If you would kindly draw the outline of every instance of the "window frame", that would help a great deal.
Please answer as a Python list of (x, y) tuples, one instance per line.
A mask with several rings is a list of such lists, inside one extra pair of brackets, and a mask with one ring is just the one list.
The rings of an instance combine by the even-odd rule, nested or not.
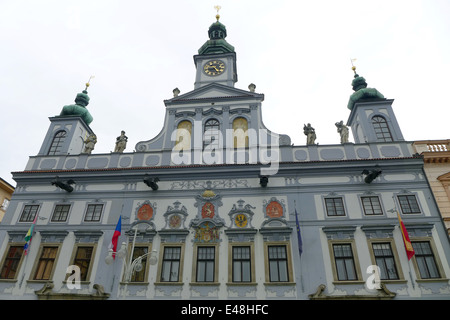
[[(269, 241), (264, 243), (264, 251), (265, 273), (265, 285), (292, 285), (295, 281), (293, 273), (293, 269), (292, 256), (290, 241)], [(288, 281), (271, 281), (270, 272), (269, 248), (269, 247), (273, 247), (274, 246), (285, 246), (286, 252), (286, 262)]]
[[(5, 252), (1, 261), (0, 277), (0, 281), (16, 281), (23, 261), (24, 259), (24, 247), (25, 243), (10, 243), (5, 251)], [(9, 277), (2, 278), (1, 276), (5, 267), (9, 268), (8, 269), (7, 275), (9, 276), (11, 268), (15, 268), (14, 275), (14, 277)], [(19, 257), (9, 257), (11, 249), (12, 248), (17, 248), (22, 250), (22, 251), (19, 255)], [(10, 266), (6, 266), (6, 264), (10, 259), (11, 261)]]
[[(184, 242), (169, 242), (161, 245), (159, 255), (158, 264), (157, 281), (154, 283), (157, 285), (181, 285), (183, 282), (184, 260), (185, 246)], [(178, 275), (178, 281), (161, 281), (162, 277), (164, 258), (165, 247), (180, 247), (180, 255)]]
[[(386, 283), (400, 282), (404, 282), (406, 281), (404, 277), (397, 250), (394, 240), (391, 238), (386, 238), (382, 239), (368, 239), (368, 243), (371, 260), (373, 264), (378, 266), (377, 260), (377, 256), (375, 254), (374, 248), (373, 246), (377, 244), (389, 244), (391, 252), (391, 256), (390, 256), (393, 260), (397, 275), (397, 279), (383, 279), (380, 273), (380, 280)], [(380, 272), (382, 271), (380, 267)]]
[[(192, 284), (203, 285), (218, 285), (218, 277), (219, 255), (219, 245), (217, 244), (212, 244), (197, 243), (194, 247), (193, 259), (192, 278)], [(198, 261), (199, 248), (206, 248), (204, 247), (209, 248), (207, 247), (214, 248), (214, 258), (213, 277), (213, 281), (199, 281), (198, 277), (197, 277), (199, 268)]]
[[(371, 116), (371, 123), (374, 130), (377, 141), (382, 142), (392, 142), (394, 141), (387, 119), (383, 116), (378, 114)], [(382, 121), (377, 120), (382, 118)]]
[[(430, 236), (425, 238), (417, 238), (411, 239), (411, 243), (413, 246), (415, 253), (413, 257), (413, 264), (417, 278), (417, 281), (429, 282), (430, 281), (447, 281), (449, 280), (443, 277), (445, 274), (442, 263), (439, 257), (436, 253), (437, 249), (432, 238)], [(416, 247), (415, 249), (414, 244), (419, 242), (423, 242), (428, 243), (436, 269), (439, 274), (439, 277), (428, 278), (424, 278), (421, 273), (419, 265), (418, 256), (421, 256), (417, 252)]]
[[(360, 200), (360, 203), (362, 208), (363, 214), (363, 216), (370, 217), (384, 216), (383, 204), (379, 195), (361, 195), (359, 196)], [(367, 197), (367, 199), (377, 199), (380, 209), (380, 213), (376, 213), (368, 214), (366, 208), (364, 201)], [(373, 204), (372, 200), (370, 202), (371, 209), (373, 210)]]
[[(100, 203), (96, 202), (94, 203), (87, 203), (83, 220), (83, 222), (90, 223), (97, 223), (101, 222), (102, 217), (105, 209), (105, 203)], [(88, 215), (88, 211), (91, 206), (96, 206), (94, 207), (101, 206), (102, 206), (101, 209), (98, 219), (99, 220), (93, 220), (92, 218), (89, 220), (87, 220)], [(91, 214), (94, 215), (95, 211), (94, 209), (94, 212)]]
[[(65, 130), (58, 130), (53, 136), (53, 138), (51, 142), (48, 150), (47, 155), (57, 155), (61, 154), (61, 150), (66, 140), (67, 136), (67, 131)], [(63, 136), (59, 137), (58, 134), (63, 134)]]
[[(364, 283), (362, 276), (358, 255), (356, 248), (355, 241), (354, 239), (347, 239), (343, 240), (330, 240), (328, 241), (331, 264), (334, 282), (332, 283), (341, 284), (359, 284)], [(346, 244), (350, 245), (352, 252), (354, 270), (356, 275), (356, 279), (352, 280), (340, 280), (339, 277), (334, 251), (334, 245), (342, 245)]]
[[(67, 222), (72, 206), (71, 204), (63, 203), (56, 203), (54, 207), (52, 213), (52, 215), (50, 219), (50, 222), (55, 223), (62, 223)], [(58, 207), (68, 207), (66, 215), (64, 220), (55, 220), (54, 218)]]
[[(347, 214), (344, 201), (344, 197), (342, 196), (327, 196), (323, 197), (326, 214), (326, 217), (332, 218), (337, 217), (343, 217), (347, 216)], [(334, 211), (336, 209), (336, 205), (334, 200), (337, 200), (338, 198), (341, 202), (343, 214), (334, 214), (330, 215), (329, 206), (328, 208), (327, 200), (333, 200), (333, 207)]]
[[(91, 254), (88, 266), (84, 268), (86, 269), (85, 275), (86, 275), (84, 279), (82, 277), (80, 278), (80, 282), (85, 284), (89, 284), (92, 270), (95, 259), (97, 244), (93, 243), (79, 243), (74, 246), (74, 250), (72, 251), (72, 255), (70, 261), (71, 261), (71, 265), (78, 265), (78, 267), (80, 267), (80, 277), (81, 275), (82, 269), (76, 262), (78, 260), (86, 261), (86, 259), (77, 259), (77, 255), (79, 248), (91, 248)], [(66, 279), (71, 275), (69, 274), (68, 273)]]
[[(181, 260), (182, 252), (182, 248), (180, 245), (174, 246), (176, 245), (167, 245), (162, 248), (162, 252), (161, 271), (158, 280), (163, 283), (178, 283), (180, 282)], [(169, 250), (167, 249), (172, 249), (170, 250), (176, 249), (180, 251), (177, 253), (178, 257), (179, 258), (167, 257), (166, 256), (166, 250)], [(172, 271), (174, 268), (174, 264), (176, 263), (178, 264), (176, 274), (176, 280), (172, 280)], [(165, 273), (165, 269), (168, 264), (169, 266), (169, 273), (170, 275), (168, 280), (163, 279), (163, 277)], [(175, 253), (171, 253), (172, 256)]]
[[(29, 281), (40, 282), (46, 282), (52, 280), (57, 266), (61, 245), (60, 243), (43, 243), (40, 247), (37, 255), (35, 261), (32, 271), (30, 274), (30, 278)], [(49, 273), (48, 279), (43, 278), (37, 279), (36, 278), (38, 272), (40, 267), (40, 263), (42, 259), (43, 260), (42, 256), (45, 248), (53, 248), (57, 251), (55, 251), (55, 256), (53, 259), (45, 258), (47, 262), (51, 260), (53, 261), (50, 272)]]
[[(230, 254), (229, 256), (231, 260), (231, 266), (230, 268), (231, 274), (229, 279), (231, 283), (250, 283), (254, 282), (254, 274), (253, 267), (254, 263), (252, 262), (253, 254), (252, 246), (250, 244), (242, 245), (235, 245), (237, 244), (230, 246)], [(244, 249), (248, 250), (248, 258), (239, 257), (235, 256), (235, 249)], [(238, 264), (240, 271), (239, 270), (240, 279), (236, 279), (237, 273), (236, 268), (236, 264)], [(243, 279), (245, 274), (244, 269), (248, 269), (247, 271), (249, 276), (248, 280)], [(248, 262), (248, 266), (243, 265)]]
[[(398, 194), (397, 196), (397, 200), (402, 214), (408, 215), (413, 214), (411, 215), (418, 214), (422, 214), (422, 210), (416, 194)], [(418, 211), (416, 212), (410, 211), (412, 212), (405, 212), (404, 207), (401, 203), (405, 203), (400, 200), (400, 197), (406, 197), (407, 199), (409, 209), (411, 210), (411, 206), (410, 202), (408, 198), (413, 198), (415, 202), (415, 206), (416, 206)]]
[[(24, 204), (21, 214), (19, 218), (19, 222), (23, 222), (27, 223), (29, 222), (33, 222), (36, 216), (39, 214), (40, 204)], [(24, 213), (26, 212), (24, 211), (29, 207), (36, 207), (35, 209), (34, 215), (33, 215), (30, 217), (31, 212)], [(28, 215), (25, 219), (24, 215), (26, 214)], [(32, 210), (31, 208), (30, 211)]]
[[(219, 120), (215, 118), (209, 118), (209, 119), (205, 121), (203, 128), (203, 151), (207, 146), (216, 152), (219, 152), (220, 150), (223, 146), (221, 142), (222, 137), (220, 128), (221, 124)], [(217, 134), (217, 139), (215, 139), (213, 143), (211, 139), (211, 137), (216, 137)], [(215, 123), (211, 124), (209, 124), (213, 122)], [(210, 138), (207, 140), (205, 139)]]

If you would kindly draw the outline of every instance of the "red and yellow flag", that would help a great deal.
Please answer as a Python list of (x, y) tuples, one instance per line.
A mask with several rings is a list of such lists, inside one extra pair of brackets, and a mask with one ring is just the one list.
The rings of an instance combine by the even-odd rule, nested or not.
[(401, 231), (406, 252), (409, 261), (415, 253), (413, 247), (409, 238), (409, 236), (405, 226), (401, 218), (399, 213), (397, 212)]

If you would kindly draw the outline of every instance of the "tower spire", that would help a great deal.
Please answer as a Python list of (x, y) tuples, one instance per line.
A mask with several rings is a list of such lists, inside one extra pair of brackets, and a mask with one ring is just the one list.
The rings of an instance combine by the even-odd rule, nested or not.
[(217, 12), (216, 16), (217, 22), (218, 22), (220, 18), (219, 12), (221, 8), (221, 6), (219, 5), (217, 5), (213, 7), (217, 10)]

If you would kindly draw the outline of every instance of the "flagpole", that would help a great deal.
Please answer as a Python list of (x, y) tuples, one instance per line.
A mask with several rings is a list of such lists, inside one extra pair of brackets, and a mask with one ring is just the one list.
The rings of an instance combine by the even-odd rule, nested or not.
[[(397, 217), (398, 219), (400, 232), (402, 237), (402, 241), (404, 245), (405, 249), (405, 254), (407, 258), (408, 271), (413, 290), (415, 290), (415, 285), (412, 276), (411, 268), (410, 263), (412, 256), (410, 258), (408, 255), (408, 251), (407, 251), (405, 234), (403, 233), (407, 230), (403, 223), (399, 212), (397, 208), (397, 204), (393, 195), (393, 200), (395, 208), (395, 212), (397, 213)], [(414, 256), (414, 250), (411, 245), (411, 242), (410, 245)], [(405, 228), (404, 232), (403, 227)], [(409, 237), (408, 235), (408, 239), (409, 241)]]
[(33, 236), (34, 232), (35, 234), (35, 229), (37, 222), (37, 220), (39, 215), (39, 211), (38, 211), (30, 227), (29, 231), (27, 231), (24, 240), (28, 234), (28, 233), (30, 230), (31, 229), (30, 239), (28, 240), (24, 246), (27, 246), (25, 250), (24, 251), (25, 255), (25, 259), (23, 265), (23, 271), (21, 279), (19, 284), (19, 288), (23, 287), (22, 286), (26, 271), (26, 267), (29, 253), (31, 247)]
[(302, 292), (305, 292), (304, 287), (303, 278), (302, 273), (303, 275), (302, 269), (303, 269), (301, 265), (302, 259), (301, 260), (302, 255), (300, 251), (302, 251), (302, 248), (300, 248), (299, 229), (299, 224), (297, 212), (296, 207), (296, 202), (294, 199), (294, 210), (296, 221), (296, 225), (298, 241), (299, 251), (299, 258), (300, 274), (300, 278), (301, 288)]

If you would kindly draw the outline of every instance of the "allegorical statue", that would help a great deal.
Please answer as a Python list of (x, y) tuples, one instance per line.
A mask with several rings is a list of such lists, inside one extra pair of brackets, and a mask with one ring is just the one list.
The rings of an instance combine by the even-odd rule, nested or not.
[(94, 149), (96, 142), (97, 144), (97, 139), (96, 135), (92, 133), (84, 140), (85, 145), (85, 149), (84, 149), (83, 153), (90, 154)]
[(349, 131), (348, 127), (344, 124), (342, 120), (340, 122), (336, 122), (335, 125), (337, 127), (337, 131), (340, 135), (341, 140), (341, 144), (350, 142), (348, 141), (349, 135)]
[(125, 131), (122, 130), (120, 136), (116, 138), (116, 143), (114, 152), (118, 152), (121, 153), (125, 150), (128, 138), (129, 137), (125, 136)]
[(307, 145), (310, 145), (315, 144), (316, 136), (315, 130), (311, 125), (309, 122), (306, 126), (305, 124), (303, 129), (304, 133), (307, 137)]

